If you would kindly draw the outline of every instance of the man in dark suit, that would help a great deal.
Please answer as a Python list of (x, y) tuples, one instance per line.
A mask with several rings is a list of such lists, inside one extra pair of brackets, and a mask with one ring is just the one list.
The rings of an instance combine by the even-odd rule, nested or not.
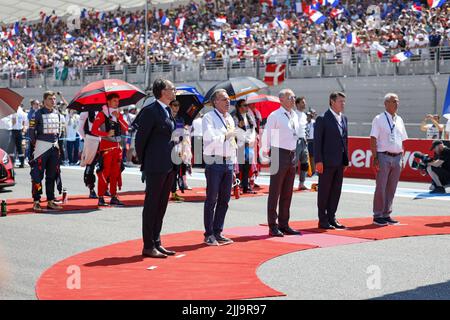
[(341, 92), (332, 92), (329, 99), (330, 109), (316, 119), (314, 134), (314, 154), (316, 165), (316, 171), (319, 175), (318, 204), (319, 228), (326, 229), (344, 229), (345, 227), (338, 222), (335, 217), (341, 193), (344, 170), (349, 165), (348, 148), (348, 122), (346, 117), (343, 113), (345, 105), (345, 94)]
[(153, 103), (143, 108), (133, 124), (133, 127), (137, 129), (135, 144), (136, 151), (146, 182), (146, 193), (143, 211), (143, 237), (144, 247), (141, 255), (156, 258), (167, 258), (168, 255), (174, 255), (175, 252), (165, 249), (161, 244), (160, 233), (162, 228), (163, 220), (167, 207), (171, 188), (175, 177), (174, 164), (171, 157), (174, 144), (172, 140), (172, 133), (175, 129), (175, 122), (171, 114), (169, 106), (170, 102), (175, 100), (176, 89), (170, 81), (162, 79), (157, 79), (153, 84), (153, 93), (156, 99)]

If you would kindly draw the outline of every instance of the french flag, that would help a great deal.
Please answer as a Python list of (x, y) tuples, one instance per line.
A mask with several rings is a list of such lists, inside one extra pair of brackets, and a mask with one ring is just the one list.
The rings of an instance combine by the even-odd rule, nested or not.
[(278, 2), (277, 4), (277, 0), (260, 0), (260, 4), (266, 3), (267, 4), (271, 7), (277, 6)]
[(373, 46), (377, 51), (377, 55), (379, 59), (381, 59), (385, 53), (386, 52), (386, 48), (377, 42), (375, 42), (372, 44)]
[(209, 31), (209, 35), (211, 39), (212, 40), (216, 42), (221, 40), (222, 38), (222, 31), (220, 30), (212, 30), (214, 31)]
[(285, 21), (277, 19), (279, 18), (277, 16), (272, 23), (272, 25), (274, 28), (278, 28), (282, 30), (289, 30), (289, 26)]
[(321, 23), (325, 22), (326, 18), (320, 11), (313, 10), (309, 12), (309, 16), (310, 20), (317, 24), (323, 24)]
[(352, 32), (352, 33), (347, 34), (346, 39), (347, 44), (351, 45), (353, 44), (357, 44), (359, 43), (359, 39), (356, 35), (356, 32)]
[(330, 17), (334, 18), (332, 19), (339, 18), (343, 13), (344, 15), (344, 9), (340, 8), (341, 9), (336, 8), (333, 8), (330, 13)]
[(337, 7), (335, 6), (339, 5), (340, 0), (322, 0), (320, 1), (322, 6), (331, 5), (333, 7)]
[(15, 48), (15, 42), (10, 39), (8, 40), (7, 41), (7, 42), (9, 46), (10, 49), (14, 50)]
[(116, 19), (115, 17), (115, 21), (117, 25), (118, 26), (122, 26), (123, 22), (122, 18), (121, 17), (117, 17)]
[(319, 10), (321, 5), (319, 1), (314, 0), (311, 2), (310, 9), (307, 11), (315, 10), (315, 11)]
[(421, 5), (419, 4), (413, 3), (411, 8), (413, 12), (421, 13), (423, 9)]
[(104, 12), (97, 12), (97, 18), (101, 21), (103, 21), (106, 17), (106, 13)]
[(32, 28), (28, 26), (29, 27), (25, 27), (24, 29), (24, 33), (29, 36), (32, 40), (34, 36)]
[(168, 26), (170, 26), (170, 21), (164, 14), (160, 21), (161, 23), (161, 25)]
[(178, 17), (175, 21), (174, 23), (177, 29), (177, 30), (182, 31), (183, 31), (184, 25), (186, 19), (183, 17)]
[(19, 22), (16, 22), (14, 25), (13, 29), (11, 30), (11, 34), (12, 36), (16, 36), (20, 35)]
[(429, 0), (427, 1), (430, 8), (438, 8), (442, 6), (446, 1), (447, 0)]
[(398, 63), (398, 62), (402, 62), (412, 57), (413, 55), (411, 51), (405, 51), (403, 52), (397, 53), (397, 54), (391, 57), (391, 62)]
[(65, 31), (64, 36), (67, 41), (72, 41), (76, 39), (70, 34), (66, 32)]
[(238, 31), (238, 37), (241, 38), (249, 38), (251, 36), (251, 32), (249, 28), (248, 28), (245, 30), (242, 29)]

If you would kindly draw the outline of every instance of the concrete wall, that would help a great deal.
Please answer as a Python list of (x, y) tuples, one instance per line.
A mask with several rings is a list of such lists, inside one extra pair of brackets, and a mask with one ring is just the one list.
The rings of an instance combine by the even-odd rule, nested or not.
[[(368, 135), (370, 131), (370, 124), (374, 116), (384, 110), (383, 97), (388, 92), (396, 92), (400, 98), (400, 106), (399, 113), (403, 118), (406, 124), (409, 137), (421, 138), (425, 136), (418, 127), (425, 114), (430, 113), (441, 113), (448, 82), (449, 75), (438, 75), (436, 76), (408, 76), (329, 78), (295, 79), (287, 79), (282, 86), (265, 89), (265, 93), (276, 95), (280, 89), (288, 87), (293, 89), (298, 97), (302, 95), (307, 97), (308, 106), (315, 108), (320, 114), (328, 108), (328, 96), (331, 91), (336, 90), (344, 91), (347, 95), (346, 113), (349, 119), (350, 135)], [(42, 98), (43, 89), (36, 88), (15, 89), (25, 97), (25, 103), (31, 98)], [(63, 92), (67, 100), (71, 100), (80, 87), (55, 87), (50, 89)], [(201, 82), (189, 82), (184, 84), (196, 86), (200, 91), (204, 93), (217, 82), (199, 81)]]

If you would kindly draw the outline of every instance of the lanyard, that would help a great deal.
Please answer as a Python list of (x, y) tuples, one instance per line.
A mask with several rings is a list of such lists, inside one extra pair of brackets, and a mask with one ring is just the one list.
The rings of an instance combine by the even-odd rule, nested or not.
[(225, 122), (219, 114), (215, 108), (214, 111), (215, 112), (217, 116), (225, 127), (227, 130), (228, 128), (228, 127)]
[(393, 123), (392, 127), (391, 124), (387, 115), (385, 111), (384, 113), (389, 126), (391, 133), (393, 133), (393, 131), (395, 128), (395, 123)]
[(293, 131), (293, 135), (296, 136), (297, 136), (295, 124), (294, 120), (289, 116), (287, 112), (284, 112), (284, 113), (288, 119), (290, 124), (292, 125), (292, 128), (289, 128)]

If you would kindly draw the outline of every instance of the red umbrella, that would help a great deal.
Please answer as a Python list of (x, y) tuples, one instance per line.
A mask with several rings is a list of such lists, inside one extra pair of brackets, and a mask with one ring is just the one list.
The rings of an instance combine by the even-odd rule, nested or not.
[(23, 97), (15, 92), (8, 88), (0, 88), (0, 119), (16, 112), (18, 108), (21, 104), (23, 100)]
[(263, 119), (267, 118), (269, 114), (277, 109), (281, 106), (279, 98), (275, 96), (272, 96), (264, 94), (261, 94), (257, 95), (251, 96), (246, 99), (247, 104), (251, 104), (255, 106), (257, 110), (259, 110)]
[(102, 106), (106, 104), (106, 96), (110, 93), (116, 93), (119, 95), (120, 101), (119, 107), (129, 106), (130, 105), (135, 104), (140, 100), (146, 96), (145, 93), (135, 86), (121, 80), (115, 79), (106, 79), (98, 81), (89, 84), (80, 90), (69, 104), (68, 108), (77, 110), (78, 111), (97, 110), (101, 110)]

